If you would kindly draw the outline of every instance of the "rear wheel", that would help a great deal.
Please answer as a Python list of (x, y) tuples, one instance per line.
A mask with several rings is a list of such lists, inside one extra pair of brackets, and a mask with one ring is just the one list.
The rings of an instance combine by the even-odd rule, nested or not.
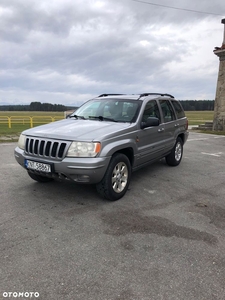
[(96, 185), (97, 190), (100, 195), (105, 198), (109, 200), (114, 201), (119, 199), (124, 196), (129, 186), (131, 174), (131, 167), (130, 162), (127, 156), (121, 153), (116, 153), (112, 158), (110, 162), (109, 166), (101, 182)]
[(170, 154), (166, 156), (166, 161), (168, 165), (172, 166), (176, 166), (180, 164), (183, 154), (183, 142), (181, 138), (179, 136), (176, 141), (175, 145), (172, 150)]
[(55, 179), (43, 176), (36, 174), (33, 173), (28, 171), (28, 175), (34, 180), (38, 182), (44, 183), (49, 182), (54, 180)]

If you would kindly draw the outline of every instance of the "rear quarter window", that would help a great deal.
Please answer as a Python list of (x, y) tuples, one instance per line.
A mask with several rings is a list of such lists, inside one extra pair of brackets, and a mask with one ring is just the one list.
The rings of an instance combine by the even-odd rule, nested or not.
[(180, 103), (177, 101), (172, 100), (171, 102), (172, 102), (174, 108), (178, 119), (185, 117), (185, 114), (183, 109)]

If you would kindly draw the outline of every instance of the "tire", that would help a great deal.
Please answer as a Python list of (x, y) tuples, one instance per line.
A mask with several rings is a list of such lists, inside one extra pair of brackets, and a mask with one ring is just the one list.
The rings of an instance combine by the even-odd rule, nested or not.
[(28, 171), (28, 175), (34, 180), (41, 183), (45, 183), (55, 180), (52, 178), (39, 175), (33, 173)]
[(178, 137), (174, 146), (170, 154), (166, 156), (166, 160), (167, 164), (171, 166), (175, 166), (179, 165), (182, 159), (183, 153), (183, 142), (181, 138), (179, 137)]
[(102, 197), (112, 201), (118, 200), (124, 196), (129, 186), (131, 175), (131, 165), (129, 160), (127, 156), (121, 153), (116, 153), (112, 158), (109, 165), (107, 170), (103, 178), (100, 183), (99, 182), (96, 186), (98, 192)]

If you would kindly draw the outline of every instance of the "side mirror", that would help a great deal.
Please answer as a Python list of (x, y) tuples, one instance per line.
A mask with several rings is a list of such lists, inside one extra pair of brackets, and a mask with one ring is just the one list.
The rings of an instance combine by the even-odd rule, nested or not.
[(141, 129), (147, 128), (148, 127), (159, 126), (160, 122), (158, 118), (154, 117), (149, 117), (146, 122), (141, 122)]

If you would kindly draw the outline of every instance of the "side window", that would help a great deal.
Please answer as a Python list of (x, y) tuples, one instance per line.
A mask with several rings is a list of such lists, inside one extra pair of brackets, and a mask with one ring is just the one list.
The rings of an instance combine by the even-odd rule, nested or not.
[(146, 104), (142, 119), (142, 122), (146, 122), (149, 116), (150, 117), (154, 117), (159, 118), (160, 121), (160, 115), (158, 105), (156, 101), (155, 100), (151, 100)]
[(177, 101), (172, 100), (172, 103), (176, 113), (178, 119), (179, 117), (179, 119), (185, 117), (185, 114), (183, 109), (180, 103)]
[(175, 116), (173, 109), (169, 101), (167, 100), (159, 100), (163, 115), (164, 121), (165, 123), (170, 122), (176, 119)]

